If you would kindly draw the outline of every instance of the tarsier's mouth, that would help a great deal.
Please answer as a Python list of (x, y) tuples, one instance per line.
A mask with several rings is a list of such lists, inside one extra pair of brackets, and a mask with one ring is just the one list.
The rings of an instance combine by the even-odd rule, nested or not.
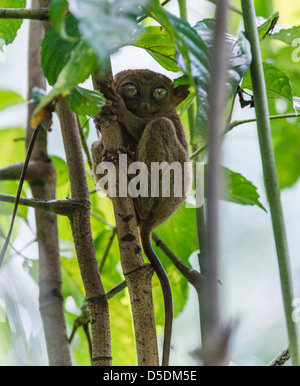
[(131, 112), (137, 116), (143, 118), (152, 117), (156, 112), (157, 111), (153, 111), (142, 113), (144, 112), (138, 111), (136, 111), (132, 110)]

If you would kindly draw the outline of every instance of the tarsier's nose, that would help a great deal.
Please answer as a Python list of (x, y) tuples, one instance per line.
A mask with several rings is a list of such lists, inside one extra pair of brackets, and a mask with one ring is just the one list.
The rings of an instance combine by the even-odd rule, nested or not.
[(141, 106), (141, 112), (142, 110), (143, 114), (150, 113), (151, 109), (150, 103), (145, 101), (143, 103), (142, 101), (140, 108)]

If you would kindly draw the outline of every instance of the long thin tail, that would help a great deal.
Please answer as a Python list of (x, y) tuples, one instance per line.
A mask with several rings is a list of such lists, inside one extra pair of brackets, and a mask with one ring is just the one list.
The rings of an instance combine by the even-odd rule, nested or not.
[(158, 277), (161, 285), (164, 299), (165, 315), (164, 336), (163, 351), (162, 366), (169, 366), (169, 359), (171, 343), (173, 317), (172, 294), (170, 284), (166, 273), (160, 261), (154, 251), (151, 244), (151, 238), (149, 233), (140, 229), (140, 233), (142, 245), (145, 253)]

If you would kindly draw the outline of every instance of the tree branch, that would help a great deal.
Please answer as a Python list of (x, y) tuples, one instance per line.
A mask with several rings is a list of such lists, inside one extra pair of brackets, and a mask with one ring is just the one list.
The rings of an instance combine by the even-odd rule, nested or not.
[(49, 12), (47, 8), (34, 9), (8, 8), (1, 8), (0, 11), (0, 19), (20, 19), (41, 20), (49, 20)]
[[(40, 210), (58, 215), (69, 216), (79, 207), (83, 207), (87, 209), (90, 207), (90, 203), (82, 200), (75, 200), (71, 199), (61, 200), (43, 200), (31, 199), (20, 197), (19, 205), (30, 207), (35, 209)], [(3, 202), (15, 204), (16, 200), (16, 196), (5, 194), (0, 193), (0, 202)]]
[[(58, 239), (57, 219), (54, 213), (47, 213), (37, 210), (35, 211), (39, 259), (39, 301), (40, 311), (43, 323), (49, 362), (49, 366), (68, 366), (72, 365), (66, 328), (64, 317), (63, 299), (61, 289), (60, 257)], [(35, 143), (32, 153), (31, 161), (28, 166), (28, 171), (25, 177), (29, 182), (33, 197), (43, 200), (54, 200), (56, 192), (56, 171), (54, 166), (49, 160), (47, 152), (47, 134), (45, 130), (40, 130)], [(41, 68), (40, 59), (40, 54), (41, 42), (43, 38), (43, 26), (40, 22), (31, 21), (29, 35), (28, 72), (28, 100), (32, 99), (32, 90), (35, 86), (46, 90), (46, 82)], [(28, 104), (28, 118), (26, 134), (26, 147), (28, 148), (32, 135), (32, 131), (29, 123), (32, 112), (36, 104)], [(33, 0), (32, 5), (38, 7), (38, 0)]]
[[(108, 306), (98, 267), (91, 230), (90, 219), (90, 211), (85, 208), (81, 208), (74, 211), (71, 220), (71, 224), (77, 257), (85, 289), (91, 322), (92, 334), (93, 357), (92, 362), (94, 366), (98, 366), (111, 365), (111, 347), (109, 317)], [(72, 199), (89, 201), (89, 193), (85, 168), (81, 145), (78, 125), (76, 115), (68, 110), (63, 101), (58, 103), (58, 110), (69, 172)]]
[(187, 266), (181, 259), (176, 256), (173, 252), (163, 241), (155, 232), (152, 232), (152, 238), (155, 242), (157, 246), (161, 249), (172, 262), (176, 267), (188, 281), (191, 284), (196, 288), (202, 288), (205, 278), (203, 275)]

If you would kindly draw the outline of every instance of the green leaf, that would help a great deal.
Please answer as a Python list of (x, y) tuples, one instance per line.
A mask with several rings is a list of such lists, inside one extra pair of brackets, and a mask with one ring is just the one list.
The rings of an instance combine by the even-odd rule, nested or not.
[(79, 123), (79, 129), (82, 130), (83, 133), (86, 139), (87, 139), (90, 131), (90, 123), (89, 125), (90, 118), (84, 115), (78, 115)]
[[(263, 67), (264, 71), (266, 86), (268, 98), (282, 98), (286, 100), (294, 105), (294, 101), (293, 97), (292, 88), (290, 81), (287, 75), (280, 69), (269, 63), (263, 63)], [(247, 89), (252, 90), (252, 84), (250, 72), (249, 71), (244, 78), (241, 86), (243, 89)]]
[(60, 73), (56, 82), (49, 94), (44, 97), (39, 104), (33, 113), (31, 120), (32, 127), (35, 128), (41, 123), (43, 115), (42, 112), (57, 96), (65, 97), (80, 83), (84, 82), (89, 76), (97, 70), (99, 66), (98, 61), (93, 50), (83, 41), (75, 47), (69, 60)]
[(274, 120), (272, 122), (272, 137), (273, 141), (276, 165), (280, 188), (282, 189), (291, 187), (299, 180), (300, 174), (300, 120), (299, 119), (286, 120), (283, 126), (282, 122)]
[[(225, 42), (229, 56), (228, 71), (226, 85), (228, 99), (235, 93), (237, 87), (242, 79), (248, 71), (252, 58), (250, 44), (242, 32), (239, 35), (237, 39), (231, 35), (226, 33), (225, 36)], [(215, 20), (210, 19), (206, 19), (199, 22), (194, 27), (209, 49), (209, 54), (211, 57), (211, 51), (214, 39)]]
[(66, 97), (66, 103), (70, 110), (78, 115), (82, 115), (93, 116), (98, 114), (103, 106), (104, 106), (106, 101), (104, 97), (100, 92), (88, 90), (77, 86), (72, 90), (71, 95)]
[[(211, 61), (211, 50), (214, 37), (215, 21), (210, 19), (198, 22), (193, 29), (185, 19), (178, 18), (161, 8), (159, 2), (155, 1), (151, 9), (151, 16), (157, 20), (167, 31), (174, 43), (179, 53), (176, 57), (177, 65), (187, 73), (195, 85), (197, 97), (197, 113), (196, 122), (192, 132), (191, 142), (196, 143), (202, 139), (204, 134), (207, 121), (208, 103), (208, 91), (210, 75)], [(250, 44), (242, 32), (237, 39), (226, 33), (226, 45), (230, 54), (228, 74), (228, 79), (226, 85), (228, 99), (234, 94), (238, 85), (243, 77), (247, 72), (252, 59), (251, 55)]]
[(76, 257), (69, 258), (62, 256), (60, 258), (62, 270), (63, 282), (63, 288), (62, 286), (64, 298), (71, 296), (73, 297), (78, 307), (81, 307), (82, 303), (84, 299), (85, 293), (84, 287), (82, 281), (77, 259)]
[(114, 366), (132, 366), (136, 365), (136, 360), (135, 341), (133, 323), (131, 312), (130, 303), (129, 297), (126, 290), (126, 296), (123, 296), (121, 300), (113, 298), (114, 299), (109, 300), (109, 305), (111, 329), (112, 343), (112, 354)]
[[(19, 182), (17, 181), (0, 181), (0, 193), (16, 196), (18, 189)], [(1, 202), (0, 209), (0, 215), (7, 215), (10, 219), (13, 212), (13, 204)], [(20, 205), (19, 206), (17, 212), (17, 216), (27, 221), (28, 207)], [(23, 188), (21, 192), (21, 197), (27, 197), (25, 189)]]
[(279, 40), (285, 43), (290, 46), (294, 45), (294, 46), (299, 44), (300, 30), (300, 26), (298, 25), (299, 26), (294, 26), (290, 28), (286, 29), (282, 29), (278, 32), (271, 35), (270, 38), (277, 40)]
[[(17, 35), (17, 33), (22, 24), (23, 20), (11, 19), (0, 19), (0, 40), (2, 39), (4, 40), (6, 45), (10, 44), (13, 42)], [(0, 0), (0, 8), (26, 8), (26, 0)]]
[(9, 90), (4, 90), (0, 89), (0, 111), (17, 104), (22, 103), (24, 102), (24, 98), (19, 94), (13, 91)]
[(239, 173), (234, 172), (228, 169), (229, 168), (222, 167), (221, 170), (224, 190), (223, 190), (221, 198), (224, 200), (242, 205), (255, 205), (267, 212), (265, 208), (259, 200), (260, 196), (257, 192), (257, 188), (248, 180), (244, 176)]
[(279, 12), (276, 12), (266, 20), (263, 18), (258, 18), (258, 20), (260, 24), (258, 28), (259, 40), (263, 40), (266, 36), (270, 36), (270, 34), (274, 29), (276, 25), (279, 18)]
[(133, 31), (139, 30), (139, 26), (136, 22), (136, 18), (143, 13), (141, 7), (147, 4), (147, 0), (117, 0), (113, 1), (101, 0), (74, 0), (70, 9), (79, 21), (79, 29), (83, 38), (94, 51), (96, 54), (100, 63), (107, 61), (108, 56), (124, 45), (129, 44), (133, 41), (134, 35)]
[(24, 129), (18, 128), (6, 128), (0, 130), (0, 138), (1, 148), (0, 167), (4, 167), (15, 163), (24, 161), (25, 157), (25, 138), (26, 134)]
[[(23, 162), (25, 158), (25, 141), (24, 141), (26, 134), (24, 129), (16, 128), (11, 128), (7, 129), (0, 129), (0, 143), (2, 144), (0, 162), (0, 169), (19, 162)], [(16, 195), (18, 188), (18, 181), (0, 181), (0, 192), (12, 195)], [(13, 209), (13, 205), (4, 203), (1, 203), (0, 208), (1, 214), (3, 214), (11, 216)], [(19, 206), (17, 215), (27, 220), (28, 207), (23, 206)], [(27, 196), (24, 188), (21, 194), (23, 198)]]
[(144, 31), (138, 40), (134, 44), (135, 46), (146, 49), (149, 54), (161, 65), (167, 70), (177, 72), (181, 69), (177, 66), (175, 58), (176, 50), (175, 46), (172, 40), (169, 35), (163, 27), (155, 26), (146, 27)]
[[(72, 55), (73, 50), (78, 43), (68, 41), (64, 39), (58, 34), (54, 28), (50, 28), (46, 33), (42, 43), (41, 56), (41, 63), (44, 74), (50, 85), (53, 86), (56, 82), (59, 75), (62, 70), (66, 65), (70, 59)], [(68, 36), (79, 37), (78, 26), (78, 22), (71, 14), (66, 20), (66, 29)]]
[(69, 4), (67, 0), (52, 0), (50, 6), (50, 18), (51, 24), (58, 35), (62, 37), (62, 38), (71, 42), (77, 42), (79, 41), (79, 37), (75, 37), (71, 35), (68, 34), (65, 21), (67, 14), (69, 10)]
[(55, 156), (51, 156), (51, 159), (56, 169), (57, 173), (57, 182), (56, 184), (58, 187), (63, 185), (67, 183), (69, 181), (69, 177), (68, 168), (67, 164), (65, 160), (59, 157)]

